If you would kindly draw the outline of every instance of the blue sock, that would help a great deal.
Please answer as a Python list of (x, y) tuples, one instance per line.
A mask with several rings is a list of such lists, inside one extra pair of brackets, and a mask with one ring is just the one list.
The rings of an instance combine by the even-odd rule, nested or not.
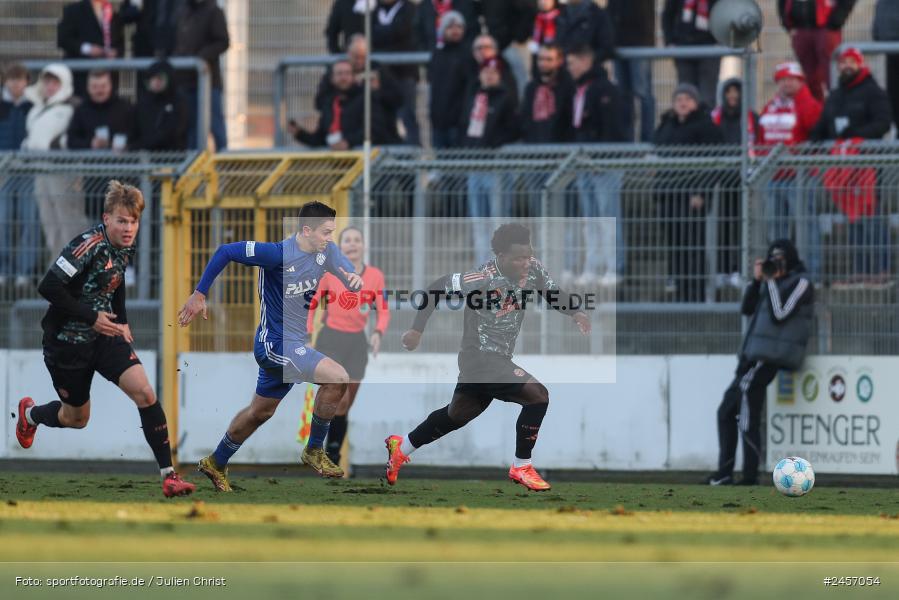
[(218, 467), (222, 468), (226, 466), (231, 458), (240, 448), (241, 444), (234, 441), (226, 433), (218, 445), (213, 454), (213, 457)]
[(311, 423), (311, 428), (309, 440), (307, 446), (310, 448), (322, 448), (330, 427), (330, 420), (324, 420), (314, 414), (313, 413)]

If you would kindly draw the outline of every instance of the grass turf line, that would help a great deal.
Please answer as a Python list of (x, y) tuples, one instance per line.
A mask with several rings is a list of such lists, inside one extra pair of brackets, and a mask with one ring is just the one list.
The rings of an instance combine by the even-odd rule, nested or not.
[(784, 498), (769, 488), (725, 488), (581, 483), (561, 484), (548, 493), (536, 494), (496, 482), (412, 481), (392, 489), (376, 481), (335, 481), (263, 478), (239, 480), (240, 493), (216, 495), (203, 480), (194, 499), (163, 500), (156, 481), (125, 476), (0, 475), (0, 560), (219, 560), (307, 560), (312, 546), (317, 560), (459, 561), (463, 560), (618, 561), (758, 561), (899, 561), (899, 500), (893, 490), (820, 489), (801, 499)]

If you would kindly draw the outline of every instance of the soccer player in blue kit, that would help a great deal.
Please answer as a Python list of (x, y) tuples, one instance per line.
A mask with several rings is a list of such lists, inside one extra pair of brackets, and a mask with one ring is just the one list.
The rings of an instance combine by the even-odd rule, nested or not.
[(186, 327), (198, 314), (207, 319), (206, 297), (213, 281), (230, 262), (259, 267), (260, 321), (255, 337), (254, 354), (259, 367), (256, 391), (250, 404), (236, 415), (215, 451), (198, 463), (198, 470), (209, 478), (218, 491), (232, 491), (228, 478), (227, 463), (245, 440), (273, 415), (278, 405), (296, 382), (320, 383), (314, 406), (310, 437), (300, 459), (323, 477), (343, 477), (343, 471), (329, 459), (323, 448), (331, 420), (347, 387), (349, 377), (341, 365), (305, 344), (309, 304), (325, 271), (332, 273), (350, 290), (360, 290), (362, 283), (353, 266), (332, 241), (336, 212), (321, 202), (310, 202), (300, 208), (298, 233), (278, 243), (244, 241), (221, 245), (209, 261), (196, 289), (179, 313), (179, 324)]

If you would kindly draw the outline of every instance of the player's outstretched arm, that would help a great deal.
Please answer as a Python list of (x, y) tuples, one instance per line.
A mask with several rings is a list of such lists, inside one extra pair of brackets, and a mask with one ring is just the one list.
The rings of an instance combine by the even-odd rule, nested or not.
[(246, 265), (267, 268), (279, 267), (282, 263), (281, 245), (274, 243), (264, 243), (252, 241), (243, 241), (221, 245), (215, 252), (208, 263), (194, 293), (188, 299), (179, 313), (179, 325), (184, 326), (188, 325), (197, 315), (202, 314), (204, 320), (208, 318), (206, 300), (209, 290), (217, 277), (231, 261)]

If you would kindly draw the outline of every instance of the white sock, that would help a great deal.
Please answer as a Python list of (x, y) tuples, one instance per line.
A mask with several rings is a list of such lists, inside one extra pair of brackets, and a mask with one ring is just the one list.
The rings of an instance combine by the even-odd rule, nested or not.
[(516, 456), (513, 460), (513, 468), (520, 468), (532, 464), (531, 459), (521, 459)]
[(31, 416), (31, 412), (33, 408), (33, 406), (28, 408), (27, 408), (24, 413), (26, 422), (30, 425), (34, 426), (37, 424), (32, 420)]
[(164, 479), (168, 474), (176, 472), (175, 471), (173, 467), (167, 467), (165, 468), (161, 468), (160, 471), (161, 477)]
[(416, 449), (416, 448), (411, 442), (408, 437), (409, 436), (404, 436), (401, 443), (400, 449), (403, 454), (407, 456), (412, 454)]

